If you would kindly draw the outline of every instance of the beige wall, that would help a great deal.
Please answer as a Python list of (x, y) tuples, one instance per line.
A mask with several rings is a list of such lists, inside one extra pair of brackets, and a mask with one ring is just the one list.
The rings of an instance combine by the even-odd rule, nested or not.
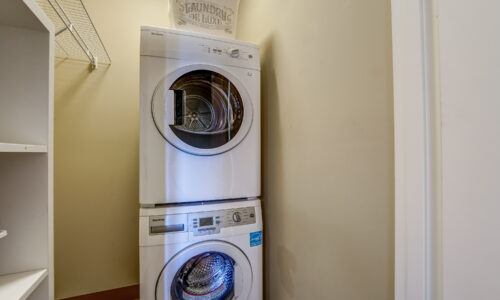
[[(309, 1), (241, 0), (238, 38), (258, 43), (262, 50), (264, 192), (266, 229), (266, 279), (268, 300), (299, 299), (387, 300), (393, 298), (393, 181), (391, 63), (389, 0), (335, 0)], [(55, 231), (56, 297), (61, 298), (130, 285), (138, 283), (138, 203), (139, 25), (144, 24), (167, 26), (167, 0), (83, 0), (113, 60), (112, 66), (88, 73), (87, 64), (69, 61), (56, 63), (55, 175)]]
[(262, 53), (263, 156), (263, 185), (265, 215), (266, 295), (269, 300), (294, 299), (393, 300), (393, 132), (390, 0), (327, 0), (315, 1), (241, 0), (238, 38), (260, 44)]
[(55, 271), (56, 297), (61, 298), (136, 284), (139, 280), (138, 249), (138, 167), (139, 103), (139, 41), (141, 24), (167, 26), (167, 0), (83, 0), (112, 59), (112, 66), (88, 73), (87, 64), (71, 61), (57, 62), (55, 77)]

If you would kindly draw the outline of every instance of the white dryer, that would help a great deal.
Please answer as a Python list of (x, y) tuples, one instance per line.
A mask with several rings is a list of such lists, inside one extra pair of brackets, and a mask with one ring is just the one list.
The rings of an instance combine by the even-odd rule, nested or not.
[(231, 299), (248, 300), (262, 300), (263, 294), (262, 261), (262, 227), (261, 208), (259, 200), (230, 202), (210, 202), (206, 205), (180, 205), (158, 208), (141, 208), (140, 213), (140, 292), (142, 300), (227, 300)]
[(141, 95), (140, 170), (140, 201), (143, 207), (157, 204), (258, 197), (260, 193), (260, 68), (258, 47), (252, 44), (218, 37), (144, 25), (141, 29), (140, 87)]

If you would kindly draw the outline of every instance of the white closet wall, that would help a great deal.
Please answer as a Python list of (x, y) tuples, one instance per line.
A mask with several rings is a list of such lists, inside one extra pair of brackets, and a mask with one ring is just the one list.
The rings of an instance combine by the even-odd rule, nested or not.
[(0, 264), (0, 299), (53, 299), (53, 132), (53, 96), (54, 32), (53, 25), (34, 0), (1, 0), (0, 6), (0, 234)]

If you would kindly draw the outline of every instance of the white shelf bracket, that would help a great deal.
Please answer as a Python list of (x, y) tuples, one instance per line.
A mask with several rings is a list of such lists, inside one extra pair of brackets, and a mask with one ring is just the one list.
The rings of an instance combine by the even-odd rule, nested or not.
[(98, 58), (97, 56), (93, 56), (93, 58), (91, 64), (92, 69), (94, 70), (98, 68)]

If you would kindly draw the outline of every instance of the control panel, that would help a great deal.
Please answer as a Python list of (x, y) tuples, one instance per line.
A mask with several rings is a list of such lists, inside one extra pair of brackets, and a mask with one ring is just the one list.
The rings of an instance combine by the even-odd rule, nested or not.
[(238, 208), (214, 211), (185, 214), (162, 216), (153, 216), (149, 217), (150, 235), (159, 234), (165, 234), (183, 232), (193, 232), (194, 236), (200, 236), (220, 233), (221, 228), (246, 225), (256, 223), (255, 207), (245, 207), (243, 208)]
[(210, 36), (201, 35), (196, 33), (186, 32), (163, 28), (147, 26), (141, 27), (141, 48), (140, 52), (142, 57), (161, 57), (173, 59), (201, 62), (209, 64), (233, 66), (255, 70), (260, 70), (260, 63), (259, 50), (256, 45), (249, 43)]
[(255, 57), (250, 53), (241, 48), (235, 47), (225, 47), (221, 46), (211, 45), (204, 43), (205, 44), (200, 44), (200, 47), (201, 51), (210, 54), (218, 56), (227, 56), (234, 59), (243, 60), (251, 60)]

